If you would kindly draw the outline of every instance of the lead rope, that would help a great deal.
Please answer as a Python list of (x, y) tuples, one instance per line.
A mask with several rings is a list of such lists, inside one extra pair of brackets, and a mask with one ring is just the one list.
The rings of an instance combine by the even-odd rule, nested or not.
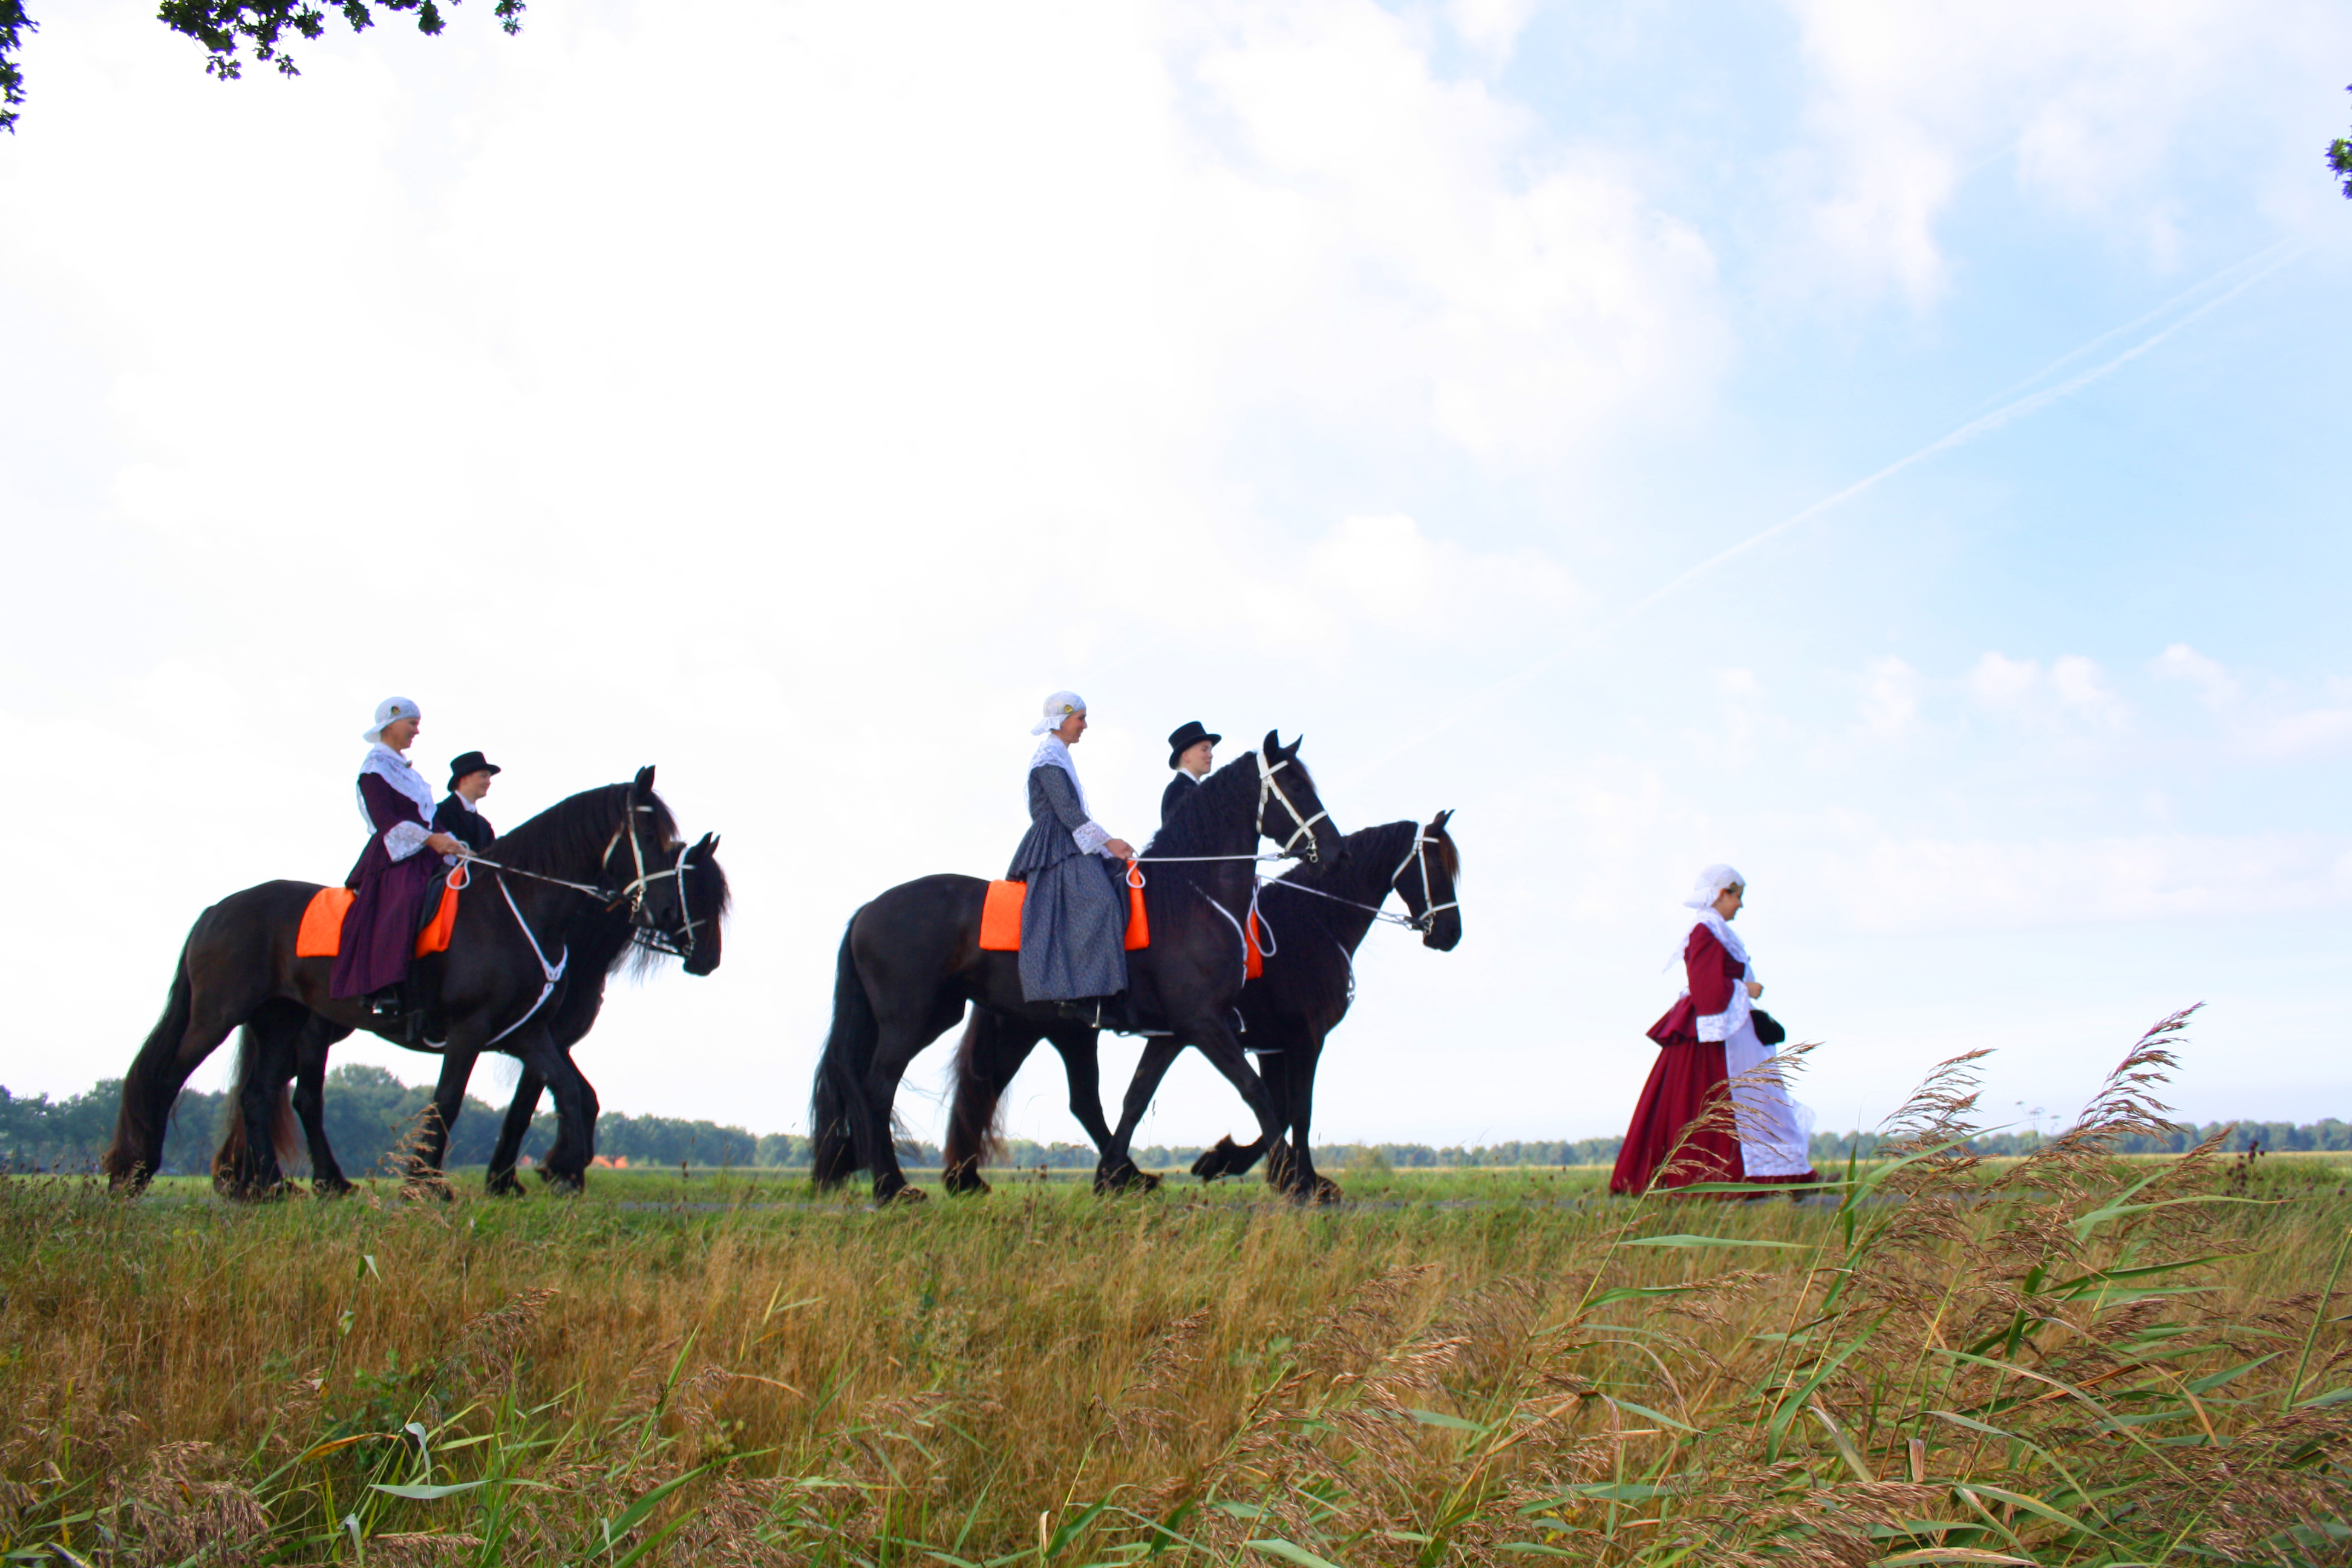
[(568, 945), (555, 964), (550, 966), (540, 944), (503, 879), (499, 884), (504, 900), (515, 918), (542, 971), (544, 982), (541, 993), (521, 1016), (489, 1040), (484, 1047), (493, 1047), (518, 1030), (538, 1012), (562, 980), (568, 963)]

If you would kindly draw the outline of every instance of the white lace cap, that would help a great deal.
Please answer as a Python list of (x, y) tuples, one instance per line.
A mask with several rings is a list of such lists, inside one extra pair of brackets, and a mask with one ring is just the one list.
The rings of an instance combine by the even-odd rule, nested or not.
[(390, 724), (404, 719), (421, 718), (420, 709), (413, 700), (400, 697), (390, 697), (376, 705), (373, 726), (362, 733), (362, 739), (372, 743), (380, 743), (383, 731)]
[(1087, 711), (1086, 700), (1074, 691), (1059, 690), (1046, 698), (1043, 705), (1043, 719), (1029, 731), (1034, 735), (1043, 735), (1054, 730), (1074, 712)]
[(1722, 892), (1734, 886), (1745, 888), (1747, 879), (1736, 868), (1727, 864), (1718, 863), (1708, 867), (1699, 874), (1691, 896), (1683, 900), (1685, 907), (1698, 910), (1709, 908)]

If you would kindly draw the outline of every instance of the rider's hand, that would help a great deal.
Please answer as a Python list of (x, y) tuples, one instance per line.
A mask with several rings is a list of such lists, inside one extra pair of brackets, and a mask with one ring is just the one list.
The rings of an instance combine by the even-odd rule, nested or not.
[(1107, 840), (1103, 847), (1107, 853), (1123, 860), (1132, 859), (1136, 858), (1137, 852), (1133, 847), (1125, 840), (1114, 837)]
[(1763, 988), (1760, 984), (1753, 982), (1747, 982), (1746, 984), (1748, 993), (1751, 1000), (1760, 997)]
[(465, 845), (450, 834), (437, 832), (429, 835), (425, 842), (428, 847), (439, 854), (463, 856), (468, 853)]

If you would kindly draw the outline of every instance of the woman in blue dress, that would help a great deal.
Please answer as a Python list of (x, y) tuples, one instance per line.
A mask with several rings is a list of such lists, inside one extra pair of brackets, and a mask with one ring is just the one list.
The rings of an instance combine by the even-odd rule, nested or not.
[(1031, 731), (1044, 737), (1032, 758), (1026, 782), (1032, 824), (1012, 859), (1007, 877), (1026, 883), (1018, 970), (1027, 1001), (1093, 1002), (1116, 996), (1129, 985), (1124, 948), (1126, 911), (1122, 867), (1137, 851), (1095, 820), (1078, 780), (1071, 751), (1088, 727), (1086, 703), (1074, 692), (1057, 691), (1045, 700), (1043, 719)]

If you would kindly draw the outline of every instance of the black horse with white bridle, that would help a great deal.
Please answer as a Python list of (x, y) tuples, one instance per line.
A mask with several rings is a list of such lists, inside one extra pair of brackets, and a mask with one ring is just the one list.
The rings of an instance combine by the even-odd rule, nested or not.
[[(839, 949), (833, 1026), (816, 1072), (812, 1108), (814, 1176), (820, 1186), (836, 1185), (858, 1169), (870, 1171), (877, 1201), (909, 1191), (891, 1139), (894, 1094), (911, 1058), (961, 1019), (968, 1004), (1049, 1027), (1066, 1021), (1059, 1004), (1025, 1001), (1015, 952), (980, 950), (985, 880), (950, 873), (919, 879), (882, 893), (853, 915)], [(1143, 893), (1150, 945), (1129, 954), (1130, 1007), (1139, 1023), (1164, 1031), (1167, 1055), (1194, 1046), (1244, 1095), (1268, 1139), (1280, 1136), (1275, 1100), (1244, 1058), (1230, 1021), (1245, 977), (1245, 937), (1262, 837), (1310, 860), (1337, 857), (1341, 845), (1294, 744), (1285, 749), (1269, 731), (1261, 749), (1205, 779), (1154, 843)], [(1128, 1145), (1143, 1104), (1131, 1096), (1120, 1127), (1098, 1139), (1097, 1186), (1122, 1186), (1139, 1180)]]
[[(231, 1197), (268, 1196), (281, 1189), (284, 1164), (307, 1144), (313, 1194), (328, 1197), (351, 1190), (327, 1136), (323, 1113), (325, 1078), (330, 1049), (352, 1032), (351, 1026), (312, 1014), (297, 1034), (243, 1030), (223, 1139), (213, 1165), (215, 1188)], [(556, 937), (565, 955), (563, 977), (541, 1011), (551, 1042), (566, 1058), (596, 1024), (611, 975), (631, 962), (644, 973), (667, 956), (679, 958), (688, 975), (707, 976), (719, 969), (730, 890), (717, 858), (718, 836), (707, 835), (691, 847), (680, 847), (670, 868), (646, 879), (673, 879), (680, 904), (675, 927), (643, 925), (628, 902), (583, 897), (571, 907)], [(524, 1191), (514, 1172), (545, 1086), (543, 1076), (525, 1063), (488, 1162), (485, 1188), (490, 1194), (519, 1195)], [(430, 1043), (400, 1041), (410, 1048), (443, 1058), (433, 1102), (433, 1127), (446, 1148), (479, 1055)], [(509, 868), (485, 856), (471, 862), (483, 879)], [(425, 1163), (412, 1154), (412, 1176)], [(542, 1179), (559, 1180), (543, 1165)]]
[[(556, 1184), (578, 1186), (593, 1153), (597, 1097), (551, 1033), (545, 1008), (563, 983), (571, 956), (561, 934), (583, 900), (628, 911), (629, 925), (686, 942), (676, 821), (653, 790), (654, 769), (646, 767), (634, 780), (576, 794), (515, 828), (496, 843), (496, 868), (476, 872), (461, 897), (447, 952), (416, 959), (412, 973), (441, 1033), (437, 1048), (469, 1058), (489, 1048), (514, 1056), (554, 1089), (561, 1126), (544, 1169)], [(362, 999), (330, 995), (331, 957), (296, 957), (296, 934), (317, 884), (274, 880), (231, 895), (198, 917), (183, 949), (165, 1011), (127, 1072), (115, 1135), (101, 1164), (115, 1185), (137, 1189), (152, 1176), (160, 1162), (170, 1110), (188, 1076), (235, 1029), (252, 1030), (262, 1058), (290, 1052), (313, 1015), (342, 1029), (363, 1028), (394, 1037)], [(420, 1159), (436, 1170), (446, 1145), (446, 1125), (428, 1129)]]
[[(1192, 1167), (1203, 1179), (1242, 1174), (1269, 1152), (1268, 1184), (1295, 1198), (1335, 1199), (1338, 1187), (1314, 1171), (1309, 1152), (1316, 1076), (1325, 1040), (1348, 1013), (1354, 995), (1353, 956), (1376, 921), (1416, 931), (1430, 950), (1450, 952), (1463, 934), (1457, 893), (1459, 855), (1447, 827), (1451, 812), (1441, 812), (1426, 826), (1407, 819), (1349, 834), (1337, 860), (1298, 866), (1259, 890), (1264, 928), (1275, 934), (1260, 976), (1243, 988), (1236, 1004), (1244, 1026), (1240, 1037), (1276, 1100), (1282, 1132), (1242, 1146), (1224, 1137)], [(976, 1007), (958, 1048), (954, 1094), (944, 1155), (945, 1184), (953, 1192), (985, 1192), (979, 1172), (998, 1143), (997, 1117), (1006, 1088), (1042, 1038), (1063, 1058), (1073, 1113), (1101, 1148), (1114, 1137), (1098, 1107), (1098, 1033), (1082, 1023), (1045, 1022)], [(1128, 1100), (1146, 1104), (1176, 1055), (1162, 1040), (1148, 1042)], [(1404, 903), (1403, 916), (1382, 909), (1391, 892)]]

